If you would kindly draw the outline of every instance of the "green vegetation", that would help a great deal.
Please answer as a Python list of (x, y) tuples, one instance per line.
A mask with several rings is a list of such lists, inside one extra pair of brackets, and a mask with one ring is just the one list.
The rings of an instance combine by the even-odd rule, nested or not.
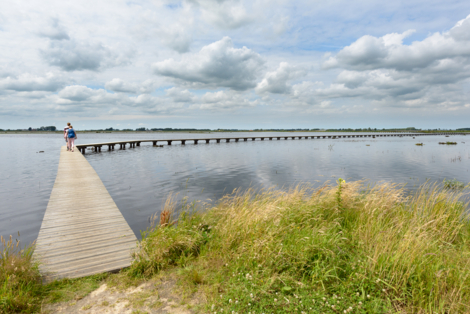
[(2, 245), (2, 249), (0, 261), (0, 313), (10, 313), (21, 312), (28, 313), (36, 311), (41, 298), (42, 288), (40, 282), (41, 278), (37, 266), (32, 263), (31, 259), (33, 246), (21, 250), (19, 246), (19, 241), (13, 241), (12, 235), (8, 240), (2, 237), (0, 239)]
[(451, 180), (445, 179), (443, 182), (443, 184), (444, 188), (448, 189), (452, 189), (457, 190), (462, 189), (466, 186), (465, 185), (464, 183), (459, 181), (455, 179)]
[(436, 186), (424, 186), (413, 196), (406, 197), (403, 189), (396, 185), (381, 185), (368, 189), (359, 182), (349, 183), (339, 180), (337, 187), (325, 186), (316, 190), (301, 187), (285, 192), (271, 190), (255, 193), (251, 190), (245, 193), (238, 192), (223, 198), (219, 204), (203, 213), (186, 211), (179, 216), (177, 225), (170, 227), (166, 224), (145, 233), (139, 252), (129, 271), (129, 275), (145, 279), (168, 269), (178, 268), (183, 286), (193, 291), (203, 291), (207, 296), (207, 311), (222, 313), (347, 313), (460, 313), (469, 311), (470, 297), (470, 228), (465, 205), (459, 201), (460, 194), (447, 189), (441, 190)]
[[(31, 261), (31, 249), (20, 251), (11, 239), (3, 242), (0, 300), (0, 313), (22, 312), (27, 313), (39, 311), (41, 303), (79, 300), (105, 281), (108, 286), (129, 287), (141, 281), (172, 273), (176, 278), (185, 296), (198, 292), (204, 302), (194, 309), (199, 313), (462, 313), (470, 311), (470, 224), (466, 205), (460, 201), (466, 190), (455, 180), (444, 181), (443, 188), (433, 185), (425, 185), (409, 197), (401, 185), (386, 184), (369, 187), (360, 182), (349, 182), (339, 179), (336, 184), (313, 189), (306, 186), (299, 186), (288, 191), (237, 191), (221, 199), (217, 205), (209, 208), (198, 208), (198, 203), (186, 204), (177, 220), (171, 218), (176, 204), (170, 198), (160, 217), (160, 224), (144, 232), (134, 261), (129, 269), (117, 275), (106, 274), (71, 280), (63, 280), (43, 285), (36, 266)], [(139, 307), (142, 302), (137, 300), (134, 306)]]
[(439, 142), (440, 145), (457, 145), (457, 142)]
[(422, 146), (425, 144), (421, 143), (417, 143), (414, 145), (418, 146)]

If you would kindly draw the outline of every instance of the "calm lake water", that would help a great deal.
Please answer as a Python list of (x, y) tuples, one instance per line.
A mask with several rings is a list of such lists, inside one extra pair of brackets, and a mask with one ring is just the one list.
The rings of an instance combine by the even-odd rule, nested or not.
[[(178, 143), (160, 148), (152, 147), (151, 143), (142, 143), (141, 147), (107, 152), (105, 146), (100, 154), (87, 151), (86, 158), (96, 171), (136, 235), (140, 239), (140, 231), (149, 227), (149, 216), (160, 211), (169, 193), (178, 193), (178, 199), (187, 196), (189, 200), (216, 200), (236, 188), (288, 187), (303, 182), (319, 185), (327, 181), (333, 181), (340, 177), (348, 181), (366, 179), (373, 183), (386, 181), (406, 184), (411, 190), (427, 180), (440, 182), (445, 179), (456, 179), (466, 183), (470, 182), (470, 136), (428, 136), (415, 138), (409, 137), (289, 140), (257, 141), (201, 144), (195, 145), (189, 143), (184, 146)], [(32, 242), (37, 237), (57, 172), (60, 146), (65, 144), (60, 134), (0, 134), (0, 200), (0, 235), (7, 236), (11, 234), (18, 238), (19, 231), (22, 244)], [(152, 133), (136, 134), (98, 133), (80, 134), (76, 143), (92, 143), (133, 139), (196, 138), (244, 136), (244, 133), (185, 133)], [(249, 133), (249, 136), (272, 136), (292, 135), (292, 133), (264, 133), (259, 134)], [(438, 145), (438, 141), (456, 141), (458, 145)], [(298, 136), (313, 133), (294, 133)], [(415, 146), (420, 141), (425, 146)]]

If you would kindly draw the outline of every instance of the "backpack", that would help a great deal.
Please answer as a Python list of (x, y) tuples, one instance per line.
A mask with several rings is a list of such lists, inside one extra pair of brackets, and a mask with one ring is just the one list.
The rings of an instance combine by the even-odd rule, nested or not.
[(73, 129), (69, 129), (67, 133), (69, 139), (70, 138), (75, 138), (75, 133)]

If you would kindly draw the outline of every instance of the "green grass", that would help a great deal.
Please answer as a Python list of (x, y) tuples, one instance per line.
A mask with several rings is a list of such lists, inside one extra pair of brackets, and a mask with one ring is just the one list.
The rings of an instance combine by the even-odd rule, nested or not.
[(47, 284), (42, 287), (44, 303), (56, 303), (60, 302), (77, 301), (83, 298), (96, 289), (109, 277), (109, 273), (100, 274), (74, 279), (67, 279), (57, 280)]
[(284, 192), (269, 190), (256, 193), (250, 190), (244, 193), (237, 192), (222, 199), (218, 205), (201, 213), (182, 213), (175, 227), (158, 227), (147, 233), (141, 243), (141, 250), (128, 273), (137, 277), (150, 277), (162, 270), (177, 268), (180, 282), (188, 289), (203, 292), (207, 297), (206, 311), (221, 313), (459, 313), (470, 312), (470, 226), (466, 212), (466, 205), (459, 201), (460, 194), (433, 186), (423, 186), (415, 195), (406, 197), (403, 189), (396, 185), (381, 185), (368, 189), (359, 182), (347, 183), (340, 181), (337, 186), (325, 186), (316, 190), (300, 187)]
[(40, 282), (41, 278), (37, 266), (31, 260), (33, 249), (33, 245), (20, 250), (19, 241), (15, 242), (11, 235), (9, 239), (1, 237), (0, 240), (2, 247), (0, 262), (0, 313), (14, 313), (18, 312), (27, 313), (35, 312), (41, 299), (42, 291)]

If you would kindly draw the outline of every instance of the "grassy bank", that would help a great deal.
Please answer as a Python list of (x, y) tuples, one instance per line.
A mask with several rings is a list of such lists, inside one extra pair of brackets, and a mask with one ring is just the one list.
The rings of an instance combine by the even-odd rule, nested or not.
[(459, 194), (449, 190), (441, 190), (434, 186), (425, 186), (412, 197), (405, 197), (403, 189), (395, 185), (381, 185), (367, 190), (359, 182), (351, 183), (339, 182), (337, 186), (325, 187), (315, 190), (299, 187), (288, 192), (274, 191), (235, 193), (222, 199), (219, 205), (201, 214), (181, 214), (175, 227), (160, 227), (148, 233), (141, 243), (141, 250), (130, 270), (129, 275), (150, 277), (160, 271), (177, 266), (185, 286), (204, 291), (208, 299), (206, 311), (214, 313), (386, 313), (394, 312), (409, 313), (461, 313), (470, 311), (470, 224), (465, 211), (467, 206), (459, 201)]
[[(236, 192), (223, 198), (216, 206), (200, 211), (194, 203), (172, 221), (171, 215), (163, 214), (161, 223), (145, 234), (132, 266), (122, 274), (90, 277), (73, 281), (61, 281), (44, 286), (40, 284), (36, 266), (30, 263), (30, 250), (13, 253), (14, 244), (5, 242), (0, 277), (0, 313), (39, 311), (41, 303), (73, 299), (85, 295), (105, 280), (147, 280), (166, 273), (175, 274), (184, 295), (199, 293), (205, 302), (192, 310), (197, 313), (457, 313), (470, 312), (470, 224), (466, 213), (467, 205), (459, 201), (464, 189), (441, 189), (435, 186), (424, 186), (414, 195), (406, 196), (401, 186), (388, 184), (367, 188), (360, 182), (340, 182), (314, 190), (300, 186), (289, 191)], [(165, 213), (171, 214), (175, 205), (169, 200)]]

